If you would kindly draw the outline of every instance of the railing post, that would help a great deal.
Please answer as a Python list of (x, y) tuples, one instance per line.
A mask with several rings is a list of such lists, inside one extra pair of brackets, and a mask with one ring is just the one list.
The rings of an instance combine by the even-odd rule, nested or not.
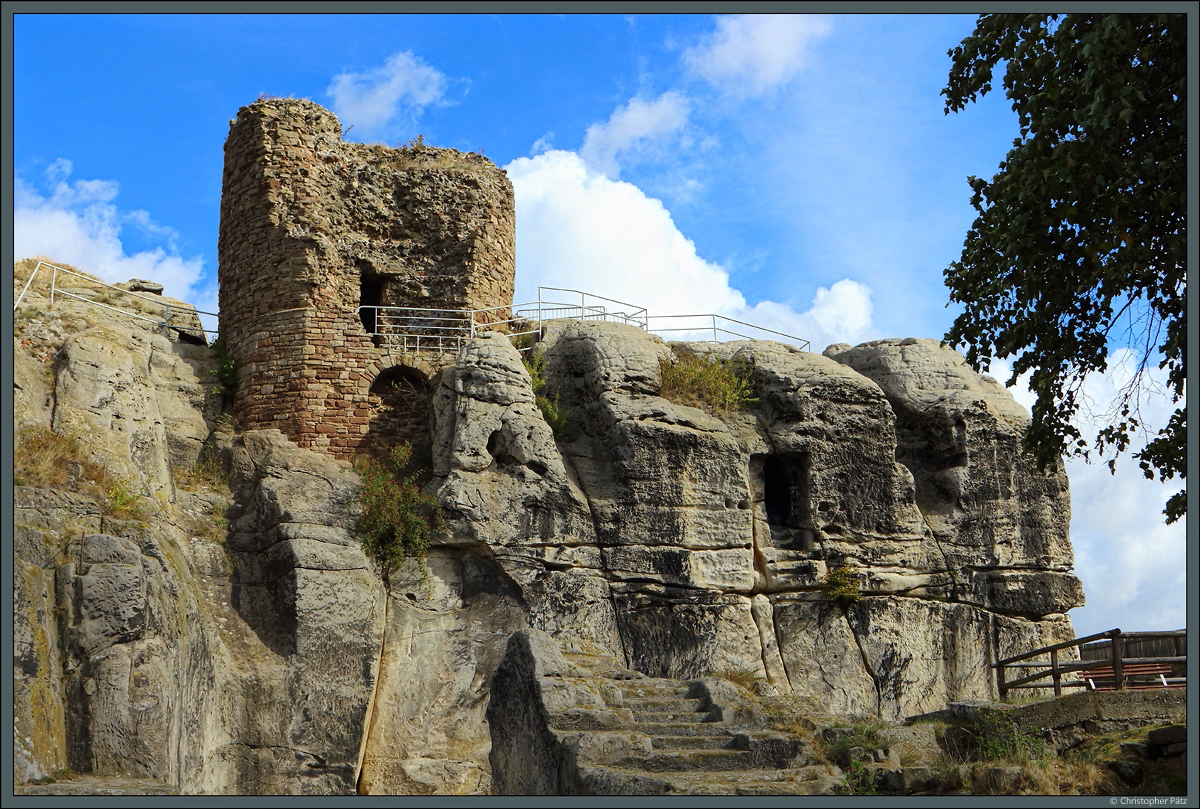
[(1114, 676), (1116, 690), (1124, 690), (1123, 661), (1125, 651), (1124, 646), (1124, 639), (1119, 628), (1113, 631), (1111, 652), (1112, 658), (1112, 665)]
[(1002, 662), (997, 665), (997, 682), (999, 694), (999, 698), (1001, 702), (1006, 700), (1008, 689), (1004, 687), (1005, 683), (1005, 666)]
[(162, 329), (162, 336), (167, 337), (169, 332), (169, 322), (171, 309), (172, 307), (168, 304), (164, 304), (164, 317)]
[(42, 262), (39, 262), (32, 271), (14, 305), (14, 311), (16, 310), (40, 269)]
[(1054, 695), (1057, 697), (1061, 696), (1061, 674), (1058, 668), (1058, 650), (1053, 648), (1050, 652), (1050, 658)]
[(48, 308), (53, 308), (54, 304), (57, 271), (57, 267), (52, 264), (52, 274), (49, 298), (49, 304)]

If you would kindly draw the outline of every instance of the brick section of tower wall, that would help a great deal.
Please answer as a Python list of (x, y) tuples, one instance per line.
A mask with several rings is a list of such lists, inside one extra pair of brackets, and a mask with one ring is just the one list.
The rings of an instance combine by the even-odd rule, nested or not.
[[(219, 246), (220, 301), (223, 336), (240, 369), (233, 413), (244, 429), (279, 428), (299, 445), (346, 457), (364, 449), (378, 397), (370, 396), (370, 386), (391, 359), (369, 336), (357, 311), (368, 287), (380, 305), (457, 310), (506, 307), (512, 302), (515, 222), (512, 186), (505, 173), (480, 155), (417, 146), (399, 149), (342, 142), (339, 119), (311, 101), (271, 99), (240, 109), (226, 141)], [(510, 317), (507, 308), (475, 318), (485, 323)], [(414, 365), (429, 367), (454, 359), (421, 357)]]

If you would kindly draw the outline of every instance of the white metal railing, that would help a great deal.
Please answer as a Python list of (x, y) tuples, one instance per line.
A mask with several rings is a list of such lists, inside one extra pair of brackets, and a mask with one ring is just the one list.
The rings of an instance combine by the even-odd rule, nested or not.
[[(646, 308), (574, 289), (538, 287), (538, 300), (514, 305), (468, 310), (426, 309), (409, 307), (361, 306), (358, 311), (368, 334), (390, 349), (405, 351), (434, 351), (440, 353), (457, 350), (481, 329), (501, 326), (530, 327), (508, 333), (510, 337), (534, 334), (541, 335), (543, 321), (565, 319), (626, 323), (653, 333), (690, 332), (696, 334), (711, 334), (711, 342), (720, 342), (723, 338), (768, 339), (731, 328), (728, 324), (791, 341), (804, 350), (809, 350), (810, 342), (799, 337), (716, 314), (688, 315), (649, 315)], [(651, 321), (682, 318), (703, 321), (698, 325), (651, 327)], [(547, 292), (578, 294), (578, 302), (549, 299)], [(494, 320), (488, 316), (500, 312), (510, 313), (508, 318)]]
[[(625, 323), (646, 329), (647, 311), (642, 307), (576, 290), (545, 287), (538, 287), (538, 301), (470, 310), (431, 309), (387, 306), (360, 306), (358, 311), (367, 333), (391, 350), (444, 352), (457, 350), (481, 329), (515, 325), (519, 329), (508, 333), (509, 338), (530, 334), (541, 334), (542, 321), (556, 319), (595, 320)], [(545, 295), (546, 291), (572, 293), (580, 296), (579, 302), (550, 300)], [(625, 307), (620, 311), (612, 311), (606, 303)], [(508, 318), (494, 319), (493, 315), (503, 312), (509, 314)]]
[[(218, 319), (217, 313), (202, 311), (190, 306), (173, 305), (158, 298), (153, 298), (100, 281), (90, 276), (45, 262), (39, 261), (24, 286), (14, 305), (14, 312), (20, 304), (35, 278), (43, 267), (49, 268), (51, 276), (47, 308), (53, 309), (56, 296), (78, 300), (93, 306), (109, 310), (137, 320), (154, 324), (165, 336), (170, 328), (185, 332), (217, 333), (217, 329), (205, 329), (199, 319), (200, 314)], [(123, 295), (143, 301), (156, 308), (162, 308), (162, 318), (149, 317), (131, 312), (126, 309), (110, 306), (83, 295), (77, 294), (57, 285), (59, 273), (85, 280), (90, 285), (110, 289)], [(186, 325), (172, 324), (172, 318), (176, 313), (196, 315), (195, 322)]]
[(390, 349), (406, 352), (433, 351), (439, 353), (458, 350), (464, 342), (475, 334), (474, 312), (470, 311), (380, 306), (361, 306), (358, 311), (367, 333), (373, 337), (379, 337), (381, 343)]
[[(649, 315), (645, 307), (573, 289), (538, 286), (538, 300), (525, 303), (469, 310), (459, 310), (385, 306), (360, 306), (358, 311), (367, 332), (389, 348), (406, 352), (414, 351), (455, 352), (481, 329), (502, 326), (532, 327), (509, 332), (510, 337), (541, 333), (543, 321), (555, 319), (614, 322), (632, 325), (655, 334), (683, 332), (711, 335), (711, 342), (720, 342), (723, 336), (745, 339), (763, 339), (731, 328), (726, 323), (789, 340), (804, 350), (810, 350), (810, 342), (799, 337), (713, 313), (693, 315)], [(217, 314), (185, 306), (175, 305), (103, 282), (89, 276), (39, 260), (16, 300), (13, 311), (19, 306), (39, 272), (45, 267), (50, 271), (49, 308), (53, 308), (56, 295), (77, 300), (155, 325), (165, 335), (170, 328), (188, 332), (217, 333), (217, 329), (205, 329), (199, 321), (200, 314), (218, 319)], [(84, 280), (91, 285), (110, 289), (162, 309), (162, 318), (147, 317), (76, 294), (58, 285), (58, 273)], [(651, 327), (651, 321), (686, 319), (693, 321), (691, 325)], [(175, 313), (196, 315), (195, 323), (182, 326), (171, 322)], [(555, 300), (547, 297), (546, 292), (568, 293), (579, 296), (578, 302)], [(509, 312), (509, 318), (492, 319), (491, 314)]]
[(799, 337), (716, 314), (710, 313), (694, 315), (656, 315), (648, 317), (650, 321), (687, 318), (697, 321), (709, 320), (707, 324), (692, 325), (677, 327), (648, 327), (648, 331), (653, 333), (676, 332), (711, 333), (713, 342), (721, 342), (719, 335), (728, 335), (732, 337), (746, 339), (765, 339), (754, 335), (747, 334), (728, 328), (723, 324), (730, 323), (745, 328), (785, 338), (793, 342), (804, 351), (810, 351), (810, 342)]
[[(573, 289), (548, 287), (539, 286), (536, 308), (521, 309), (518, 307), (534, 307), (536, 303), (520, 304), (514, 306), (520, 316), (534, 315), (539, 323), (544, 320), (565, 318), (583, 320), (597, 320), (609, 322), (620, 322), (646, 329), (648, 314), (646, 308), (625, 302)], [(579, 303), (553, 301), (545, 299), (544, 292), (564, 292), (579, 296)], [(629, 311), (620, 311), (612, 310), (605, 304), (616, 304), (622, 307), (627, 307)]]

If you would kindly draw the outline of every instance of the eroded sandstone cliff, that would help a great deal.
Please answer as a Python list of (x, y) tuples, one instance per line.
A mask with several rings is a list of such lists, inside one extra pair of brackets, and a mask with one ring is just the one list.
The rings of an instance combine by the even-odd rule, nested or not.
[[(734, 676), (766, 693), (809, 697), (826, 712), (894, 718), (943, 708), (948, 701), (993, 696), (992, 660), (1072, 636), (1067, 610), (1083, 602), (1071, 565), (1066, 478), (1035, 474), (1017, 452), (1023, 413), (999, 386), (974, 374), (957, 355), (928, 340), (885, 341), (814, 354), (764, 342), (668, 345), (634, 327), (554, 321), (530, 352), (542, 352), (547, 387), (568, 415), (557, 436), (540, 412), (521, 354), (503, 334), (482, 333), (436, 378), (430, 410), (435, 494), (448, 517), (427, 558), (383, 575), (353, 535), (358, 481), (348, 464), (295, 446), (277, 431), (234, 432), (212, 387), (210, 349), (75, 301), (41, 302), (34, 291), (14, 359), (18, 426), (74, 434), (138, 499), (133, 512), (71, 482), (18, 486), (16, 494), (16, 779), (21, 783), (63, 769), (140, 775), (189, 793), (486, 793), (492, 790), (489, 685), (515, 631), (531, 628), (616, 670), (682, 679)], [(735, 359), (750, 366), (757, 405), (724, 418), (659, 397), (661, 363), (681, 352)], [(830, 570), (851, 567), (862, 598), (839, 603), (821, 589)], [(227, 471), (229, 485), (201, 484), (182, 472), (210, 458)]]

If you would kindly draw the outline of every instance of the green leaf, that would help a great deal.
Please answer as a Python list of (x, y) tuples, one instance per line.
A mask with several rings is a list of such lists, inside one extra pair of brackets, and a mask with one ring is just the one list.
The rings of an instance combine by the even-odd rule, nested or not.
[[(993, 357), (1013, 357), (1014, 378), (1030, 370), (1036, 400), (1023, 446), (1043, 469), (1057, 464), (1066, 451), (1086, 457), (1089, 449), (1072, 423), (1084, 379), (1105, 369), (1109, 350), (1127, 345), (1141, 349), (1142, 366), (1168, 369), (1168, 392), (1181, 404), (1186, 381), (1186, 20), (1182, 14), (992, 14), (979, 17), (973, 34), (951, 52), (952, 65), (943, 94), (947, 111), (959, 111), (989, 89), (995, 67), (1004, 68), (1003, 85), (1019, 116), (1021, 132), (991, 180), (969, 177), (976, 219), (966, 237), (961, 258), (944, 270), (950, 300), (963, 306), (944, 341), (961, 347), (976, 368)], [(1128, 415), (1139, 411), (1137, 376), (1110, 409), (1124, 414), (1101, 432), (1095, 449), (1111, 463), (1127, 451), (1160, 479), (1186, 479), (1185, 424), (1181, 406), (1165, 427), (1156, 428)], [(1186, 513), (1186, 496), (1180, 493), (1167, 500), (1166, 519), (1172, 522)]]

